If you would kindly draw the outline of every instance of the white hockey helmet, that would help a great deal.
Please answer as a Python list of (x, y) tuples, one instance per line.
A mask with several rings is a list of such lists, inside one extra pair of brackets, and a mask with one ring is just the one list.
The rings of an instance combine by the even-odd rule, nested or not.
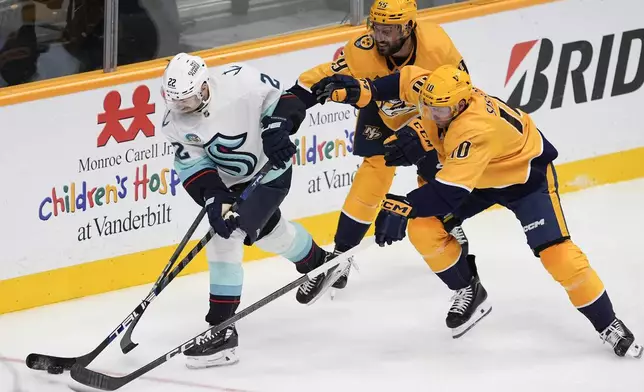
[(211, 94), (211, 87), (209, 81), (209, 72), (204, 60), (202, 58), (184, 53), (180, 53), (173, 57), (167, 66), (163, 74), (161, 91), (168, 109), (182, 113), (187, 113), (196, 111), (201, 109), (209, 103)]

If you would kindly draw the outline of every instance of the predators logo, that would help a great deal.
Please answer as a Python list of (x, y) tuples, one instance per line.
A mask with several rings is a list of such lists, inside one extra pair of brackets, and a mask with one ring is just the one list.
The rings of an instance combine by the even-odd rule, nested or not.
[(378, 139), (382, 136), (382, 132), (379, 129), (379, 127), (366, 125), (363, 131), (363, 135), (365, 136), (367, 140), (374, 140)]
[(360, 37), (356, 40), (354, 44), (357, 48), (361, 49), (368, 50), (372, 49), (374, 46), (374, 41), (371, 35), (367, 34)]
[(377, 103), (381, 112), (388, 117), (395, 117), (401, 115), (407, 114), (416, 110), (416, 106), (408, 106), (403, 100), (395, 99), (397, 100), (383, 101)]

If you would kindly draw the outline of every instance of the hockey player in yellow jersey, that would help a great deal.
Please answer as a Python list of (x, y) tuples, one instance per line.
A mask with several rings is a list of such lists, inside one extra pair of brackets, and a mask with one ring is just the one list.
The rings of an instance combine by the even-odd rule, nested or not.
[[(386, 165), (416, 165), (419, 175), (419, 187), (404, 196), (387, 194), (376, 219), (376, 241), (382, 246), (404, 239), (407, 229), (411, 242), (436, 274), (455, 294), (446, 322), (455, 337), (460, 337), (491, 311), (491, 306), (474, 264), (466, 259), (458, 242), (444, 231), (443, 225), (436, 217), (451, 213), (460, 220), (465, 220), (495, 204), (500, 204), (513, 212), (523, 227), (529, 246), (552, 277), (564, 287), (572, 304), (591, 322), (604, 342), (610, 343), (618, 356), (642, 357), (643, 347), (635, 342), (633, 334), (615, 315), (611, 301), (602, 282), (585, 255), (571, 240), (559, 198), (556, 171), (553, 162), (559, 153), (537, 128), (529, 115), (472, 86), (469, 75), (451, 65), (444, 65), (431, 72), (417, 67), (406, 67), (398, 74), (376, 80), (365, 79), (341, 83), (330, 78), (322, 80), (320, 99), (364, 105), (371, 100), (398, 97), (419, 107), (423, 130), (401, 130), (387, 140)], [(432, 149), (436, 150), (440, 168), (427, 152)]]
[[(374, 79), (398, 72), (403, 66), (415, 64), (429, 70), (433, 70), (440, 65), (448, 63), (467, 70), (461, 55), (443, 29), (434, 23), (416, 21), (417, 7), (415, 0), (376, 0), (371, 7), (368, 22), (368, 29), (352, 37), (346, 44), (342, 53), (335, 61), (319, 65), (301, 74), (296, 84), (289, 91), (298, 96), (309, 108), (318, 103), (315, 98), (317, 84), (322, 78), (333, 75), (340, 80), (347, 76)], [(392, 185), (396, 167), (386, 167), (383, 157), (384, 153), (383, 141), (395, 131), (407, 126), (420, 127), (419, 114), (414, 105), (409, 105), (397, 98), (370, 103), (360, 110), (356, 127), (353, 153), (363, 159), (342, 209), (335, 236), (335, 255), (344, 252), (360, 243), (376, 215), (378, 206)], [(451, 220), (447, 228), (465, 244), (466, 238), (456, 220)], [(348, 272), (333, 285), (337, 288), (344, 288), (347, 282)]]

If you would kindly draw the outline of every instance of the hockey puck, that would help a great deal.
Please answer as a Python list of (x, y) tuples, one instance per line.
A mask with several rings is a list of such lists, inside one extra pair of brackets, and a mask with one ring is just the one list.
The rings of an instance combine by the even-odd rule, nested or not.
[(47, 368), (47, 372), (50, 374), (62, 374), (64, 371), (63, 367), (58, 365), (52, 365)]

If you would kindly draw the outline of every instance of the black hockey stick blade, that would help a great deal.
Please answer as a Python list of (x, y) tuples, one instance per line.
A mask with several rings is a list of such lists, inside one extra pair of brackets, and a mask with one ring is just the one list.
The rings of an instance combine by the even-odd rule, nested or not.
[(61, 366), (66, 370), (70, 370), (76, 362), (84, 367), (93, 361), (130, 323), (139, 319), (140, 315), (161, 291), (180, 273), (201, 250), (210, 239), (215, 235), (214, 230), (210, 229), (206, 234), (176, 266), (163, 279), (155, 292), (151, 292), (145, 300), (137, 306), (137, 308), (96, 348), (91, 352), (80, 357), (58, 357), (49, 355), (34, 353), (28, 355), (26, 361), (28, 367), (35, 370), (46, 370), (50, 366)]
[(76, 357), (59, 357), (50, 355), (34, 353), (29, 354), (26, 359), (26, 366), (35, 370), (46, 370), (51, 366), (61, 366), (65, 370), (71, 370), (74, 364), (78, 364), (81, 366), (86, 366), (90, 363), (109, 345), (111, 336), (104, 341), (91, 352), (82, 356)]
[[(166, 265), (163, 272), (148, 295), (109, 336), (105, 339), (91, 352), (79, 357), (59, 357), (50, 355), (35, 353), (29, 354), (26, 359), (26, 366), (35, 370), (46, 370), (52, 366), (60, 366), (65, 370), (70, 370), (75, 363), (79, 363), (82, 366), (86, 366), (90, 363), (129, 325), (131, 326), (137, 322), (147, 307), (161, 291), (171, 280), (163, 279), (167, 277), (169, 268), (172, 266), (205, 215), (205, 209), (202, 209), (184, 239), (171, 258), (171, 262)], [(121, 344), (123, 352), (127, 353), (137, 346), (129, 337), (124, 348), (122, 339)], [(183, 269), (190, 262), (196, 253), (193, 248), (191, 256), (187, 261), (185, 257), (181, 262)], [(162, 286), (158, 286), (160, 282), (164, 282)], [(131, 332), (131, 327), (125, 332)]]
[[(79, 357), (59, 357), (51, 355), (36, 353), (32, 353), (28, 355), (25, 362), (28, 367), (35, 370), (46, 370), (51, 366), (61, 366), (66, 370), (71, 370), (74, 364), (78, 364), (83, 368), (90, 364), (109, 344), (129, 326), (137, 322), (145, 309), (157, 296), (187, 265), (203, 248), (208, 241), (214, 236), (214, 232), (211, 228), (206, 234), (184, 259), (179, 262), (176, 266), (159, 281), (155, 290), (151, 291), (147, 298), (138, 305), (118, 327), (91, 352)], [(245, 200), (256, 187), (268, 172), (273, 168), (270, 162), (263, 166), (261, 170), (254, 176), (252, 181), (246, 188), (242, 194), (241, 199)], [(127, 344), (125, 346), (130, 349), (122, 352), (127, 353), (137, 345), (133, 343), (133, 347)]]
[(46, 370), (52, 366), (61, 366), (65, 370), (70, 370), (77, 361), (79, 357), (61, 357), (51, 356), (43, 354), (32, 353), (27, 356), (26, 361), (26, 365), (30, 368), (36, 370)]
[(190, 252), (187, 256), (182, 259), (161, 281), (154, 291), (151, 291), (148, 295), (121, 323), (118, 327), (91, 352), (79, 357), (60, 357), (43, 354), (33, 353), (28, 355), (26, 359), (26, 365), (30, 368), (36, 370), (47, 370), (49, 366), (61, 366), (66, 370), (70, 370), (75, 363), (79, 363), (82, 366), (86, 366), (90, 363), (114, 340), (133, 322), (139, 319), (141, 315), (147, 307), (156, 297), (188, 264), (214, 235), (214, 231), (211, 229)]
[[(170, 259), (168, 263), (155, 283), (151, 291), (156, 291), (156, 295), (160, 294), (159, 286), (164, 279), (194, 233), (202, 220), (206, 213), (206, 208), (202, 208), (199, 214), (178, 246)], [(124, 354), (128, 353), (138, 346), (138, 343), (133, 342), (131, 336), (135, 327), (141, 318), (145, 309), (145, 307), (128, 327), (120, 342), (121, 349)], [(254, 191), (264, 177), (272, 168), (272, 164), (268, 161), (251, 180), (242, 193), (240, 197), (241, 201), (246, 200), (250, 194)], [(188, 262), (199, 252), (212, 237), (211, 235), (193, 255), (194, 249), (191, 253), (193, 257), (190, 257)], [(236, 202), (231, 208), (234, 212), (237, 208), (238, 204)]]
[(128, 353), (138, 346), (138, 343), (133, 342), (131, 338), (134, 326), (138, 323), (139, 317), (132, 322), (132, 323), (125, 333), (120, 343), (121, 349), (124, 355)]
[(112, 391), (121, 387), (138, 378), (192, 347), (199, 346), (207, 342), (218, 333), (236, 322), (277, 299), (309, 280), (337, 266), (345, 267), (349, 265), (357, 252), (370, 244), (363, 243), (311, 271), (240, 311), (228, 319), (196, 336), (144, 366), (127, 375), (120, 377), (112, 377), (89, 369), (79, 364), (75, 364), (70, 371), (71, 378), (84, 385), (103, 390)]

